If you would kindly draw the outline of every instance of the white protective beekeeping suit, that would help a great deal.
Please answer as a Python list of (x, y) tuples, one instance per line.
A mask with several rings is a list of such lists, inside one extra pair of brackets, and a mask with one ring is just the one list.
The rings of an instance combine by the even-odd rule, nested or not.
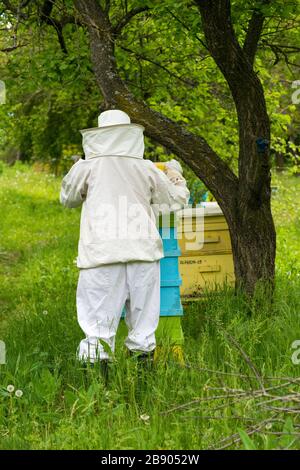
[(113, 352), (116, 333), (124, 304), (126, 311), (126, 322), (129, 330), (125, 345), (132, 351), (151, 352), (155, 347), (155, 331), (158, 325), (160, 300), (160, 278), (159, 261), (163, 256), (162, 242), (158, 232), (154, 213), (180, 208), (188, 202), (189, 192), (176, 161), (169, 164), (168, 177), (150, 161), (143, 159), (144, 147), (143, 126), (132, 124), (128, 115), (118, 110), (110, 110), (99, 115), (99, 128), (82, 130), (85, 159), (76, 162), (63, 180), (60, 197), (61, 203), (67, 207), (73, 208), (82, 205), (77, 264), (80, 270), (77, 292), (77, 303), (78, 321), (86, 336), (79, 346), (79, 358), (92, 360), (109, 358), (107, 347), (103, 348), (103, 341)]

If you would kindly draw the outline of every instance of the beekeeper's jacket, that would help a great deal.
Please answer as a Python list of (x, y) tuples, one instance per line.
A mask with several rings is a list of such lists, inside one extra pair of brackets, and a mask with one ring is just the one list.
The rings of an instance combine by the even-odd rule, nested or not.
[(153, 205), (157, 214), (158, 205), (162, 205), (159, 210), (164, 213), (171, 208), (178, 209), (188, 203), (189, 193), (184, 178), (175, 184), (170, 181), (167, 176), (150, 161), (143, 159), (144, 147), (143, 127), (135, 124), (90, 129), (83, 131), (83, 146), (86, 160), (80, 159), (63, 179), (60, 200), (65, 207), (74, 208), (82, 204), (80, 231), (77, 264), (78, 268), (92, 268), (105, 264), (135, 261), (154, 261), (163, 257), (162, 242), (156, 226)]

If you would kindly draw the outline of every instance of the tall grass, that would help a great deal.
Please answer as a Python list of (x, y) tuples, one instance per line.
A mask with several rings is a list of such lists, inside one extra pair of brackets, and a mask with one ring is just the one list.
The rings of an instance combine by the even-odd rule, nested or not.
[[(297, 392), (298, 385), (290, 380), (299, 376), (300, 367), (291, 361), (293, 340), (300, 339), (299, 212), (298, 207), (300, 180), (283, 176), (277, 179), (278, 192), (273, 201), (273, 210), (278, 230), (278, 254), (275, 298), (272, 306), (259, 297), (250, 303), (241, 295), (226, 289), (216, 295), (209, 294), (205, 300), (185, 306), (185, 315), (183, 319), (185, 364), (179, 364), (174, 356), (158, 359), (153, 370), (140, 368), (135, 359), (127, 356), (121, 335), (118, 339), (115, 361), (110, 367), (110, 381), (106, 387), (97, 369), (82, 370), (75, 357), (76, 348), (82, 334), (76, 322), (75, 293), (78, 272), (74, 264), (78, 238), (79, 210), (64, 210), (58, 203), (59, 180), (49, 175), (36, 173), (19, 164), (13, 168), (5, 168), (0, 178), (1, 189), (0, 304), (0, 339), (5, 341), (7, 349), (7, 364), (0, 367), (0, 449), (200, 449), (224, 447), (299, 448), (298, 413), (271, 410), (263, 401), (269, 399), (261, 390), (276, 387), (266, 394), (283, 397)], [(295, 402), (280, 400), (276, 406), (295, 407)], [(17, 389), (24, 393), (19, 399), (15, 393)], [(6, 390), (9, 385), (14, 385), (14, 392)]]

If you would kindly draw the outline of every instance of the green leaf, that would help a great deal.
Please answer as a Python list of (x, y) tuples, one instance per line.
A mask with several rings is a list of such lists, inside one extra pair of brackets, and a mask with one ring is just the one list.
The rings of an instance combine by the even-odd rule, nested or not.
[(239, 434), (245, 449), (246, 450), (257, 450), (257, 448), (254, 442), (243, 429), (238, 429)]
[(283, 433), (285, 434), (281, 436), (278, 442), (278, 446), (281, 448), (288, 448), (293, 441), (294, 439), (293, 433), (295, 432), (293, 422), (291, 417), (287, 417), (284, 424), (283, 429)]
[(102, 346), (105, 352), (110, 355), (112, 354), (112, 351), (110, 347), (104, 340), (100, 339), (99, 338), (99, 342)]

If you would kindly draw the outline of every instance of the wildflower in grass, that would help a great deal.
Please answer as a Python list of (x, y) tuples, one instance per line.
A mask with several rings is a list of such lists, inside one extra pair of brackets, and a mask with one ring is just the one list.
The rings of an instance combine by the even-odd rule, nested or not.
[(145, 422), (149, 421), (150, 420), (150, 416), (145, 414), (141, 414), (143, 415), (140, 415), (140, 419)]
[(16, 390), (15, 395), (17, 398), (21, 398), (23, 395), (23, 391), (21, 390)]
[(48, 315), (48, 311), (46, 310), (45, 309), (42, 313), (44, 314), (42, 315)]
[(13, 393), (15, 389), (14, 385), (11, 385), (11, 384), (7, 386), (7, 390), (9, 393)]

